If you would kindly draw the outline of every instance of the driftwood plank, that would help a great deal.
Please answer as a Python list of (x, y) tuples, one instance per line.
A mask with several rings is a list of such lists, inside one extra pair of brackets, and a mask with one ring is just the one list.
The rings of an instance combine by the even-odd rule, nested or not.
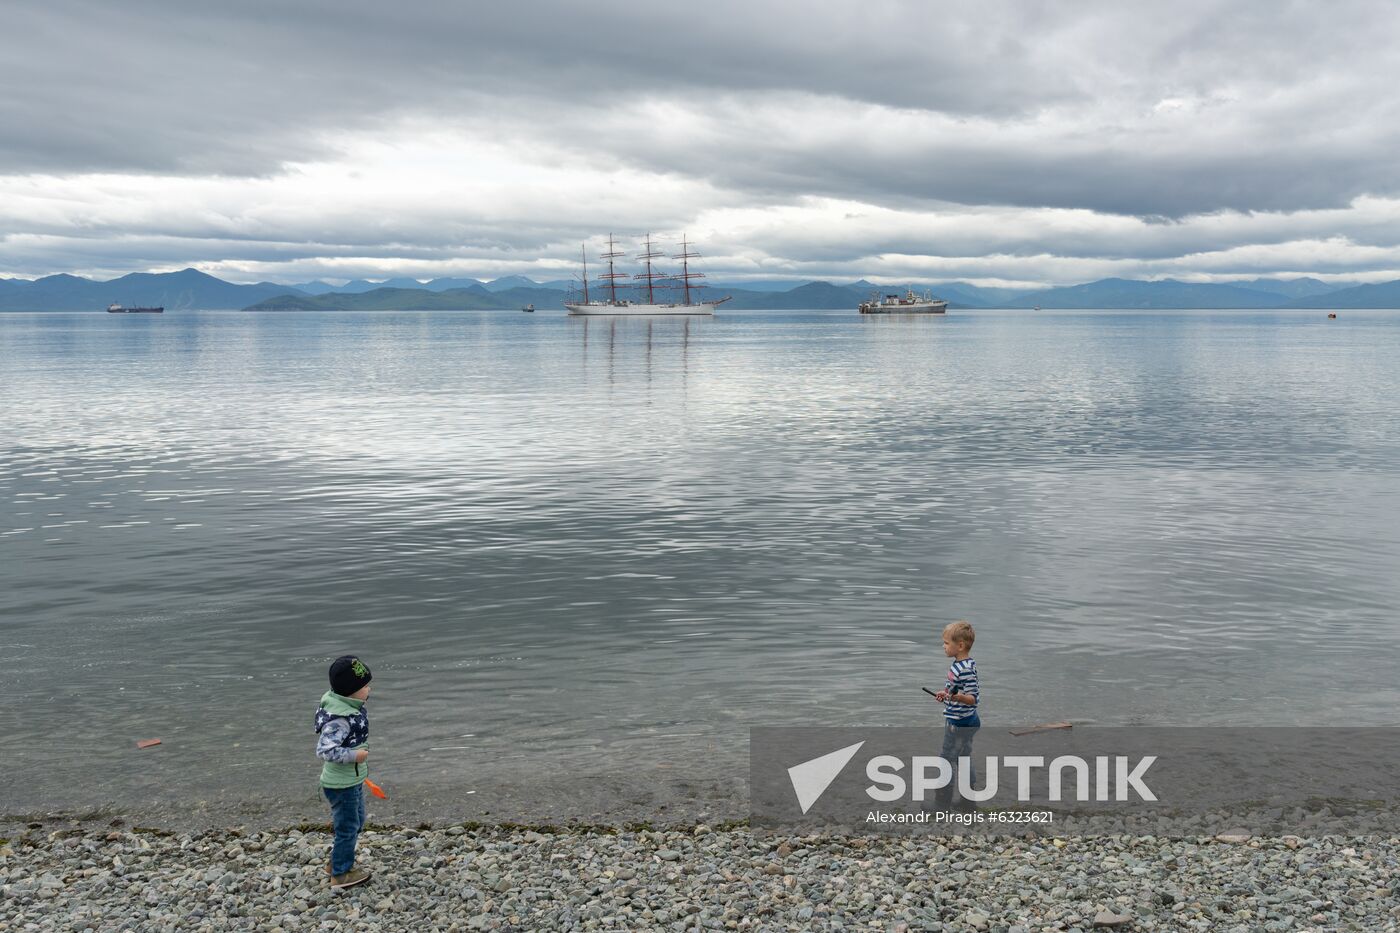
[(1010, 730), (1013, 736), (1019, 736), (1037, 733), (1047, 731), (1068, 729), (1072, 729), (1072, 724), (1067, 721), (1059, 721), (1041, 724), (1030, 727)]

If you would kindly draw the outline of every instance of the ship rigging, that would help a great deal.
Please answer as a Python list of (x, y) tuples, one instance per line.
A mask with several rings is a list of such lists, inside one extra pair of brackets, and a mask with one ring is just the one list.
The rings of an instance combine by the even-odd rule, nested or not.
[[(647, 233), (643, 239), (643, 250), (634, 258), (642, 263), (642, 272), (633, 275), (617, 272), (616, 261), (626, 254), (618, 249), (615, 236), (609, 233), (607, 251), (598, 255), (607, 262), (607, 273), (598, 276), (598, 284), (607, 288), (608, 298), (592, 298), (587, 267), (587, 246), (581, 247), (581, 280), (582, 300), (566, 300), (565, 306), (571, 315), (712, 315), (716, 307), (730, 298), (707, 300), (699, 295), (704, 286), (696, 283), (705, 273), (691, 271), (689, 260), (699, 258), (686, 237), (682, 237), (681, 252), (667, 258), (681, 260), (681, 272), (673, 275), (658, 271), (653, 261), (667, 256)], [(634, 300), (619, 296), (618, 281), (636, 281), (646, 300)], [(677, 287), (682, 291), (682, 300), (678, 302), (658, 301), (658, 293)]]

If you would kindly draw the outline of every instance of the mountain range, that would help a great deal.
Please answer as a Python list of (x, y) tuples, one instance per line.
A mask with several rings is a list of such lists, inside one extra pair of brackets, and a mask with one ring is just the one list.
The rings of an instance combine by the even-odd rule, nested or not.
[(332, 292), (358, 294), (382, 288), (418, 289), (436, 292), (479, 286), (490, 292), (499, 292), (518, 287), (533, 288), (541, 287), (552, 288), (562, 291), (567, 290), (570, 283), (565, 280), (542, 283), (537, 283), (523, 276), (513, 275), (486, 281), (468, 278), (439, 278), (424, 282), (409, 278), (393, 278), (378, 282), (363, 280), (354, 280), (339, 286), (319, 280), (284, 287), (284, 291), (301, 292), (310, 295), (320, 295)]
[(0, 279), (0, 311), (94, 311), (104, 309), (113, 302), (129, 305), (158, 305), (170, 309), (198, 308), (205, 309), (228, 309), (241, 308), (273, 296), (286, 293), (287, 286), (264, 282), (251, 285), (232, 284), (191, 268), (171, 273), (133, 273), (110, 281), (100, 282), (66, 274), (51, 275), (37, 280)]
[[(291, 286), (265, 282), (248, 285), (230, 283), (193, 269), (170, 273), (133, 273), (104, 283), (62, 273), (34, 280), (0, 279), (0, 311), (98, 311), (115, 301), (127, 305), (159, 304), (169, 309), (338, 310), (515, 309), (531, 303), (542, 309), (560, 307), (571, 283), (565, 281), (536, 282), (523, 276), (506, 276), (487, 282), (469, 278), (438, 278), (425, 283), (407, 277), (379, 282), (357, 280), (340, 286), (318, 281)], [(1305, 277), (1289, 279), (1264, 278), (1230, 284), (1110, 278), (1078, 285), (1039, 290), (990, 288), (959, 282), (881, 286), (862, 280), (853, 283), (760, 281), (711, 284), (708, 296), (732, 295), (726, 309), (851, 309), (875, 292), (930, 291), (948, 301), (950, 308), (1139, 309), (1343, 308), (1400, 308), (1400, 281), (1344, 287)]]

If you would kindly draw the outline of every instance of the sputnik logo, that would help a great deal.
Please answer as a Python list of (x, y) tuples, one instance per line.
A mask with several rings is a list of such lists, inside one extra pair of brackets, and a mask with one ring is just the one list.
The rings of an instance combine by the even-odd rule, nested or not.
[(839, 775), (844, 768), (866, 742), (862, 741), (796, 765), (787, 769), (794, 790), (804, 815), (810, 810)]

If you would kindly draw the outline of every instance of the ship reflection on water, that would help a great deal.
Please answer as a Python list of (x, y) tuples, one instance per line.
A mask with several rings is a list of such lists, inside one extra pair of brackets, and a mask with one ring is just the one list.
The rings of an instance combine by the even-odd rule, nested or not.
[(656, 370), (678, 376), (683, 386), (688, 376), (691, 341), (698, 338), (709, 321), (700, 318), (659, 316), (609, 317), (572, 316), (566, 319), (578, 336), (585, 366), (605, 361), (609, 383), (616, 383), (620, 376), (641, 375), (649, 387)]

